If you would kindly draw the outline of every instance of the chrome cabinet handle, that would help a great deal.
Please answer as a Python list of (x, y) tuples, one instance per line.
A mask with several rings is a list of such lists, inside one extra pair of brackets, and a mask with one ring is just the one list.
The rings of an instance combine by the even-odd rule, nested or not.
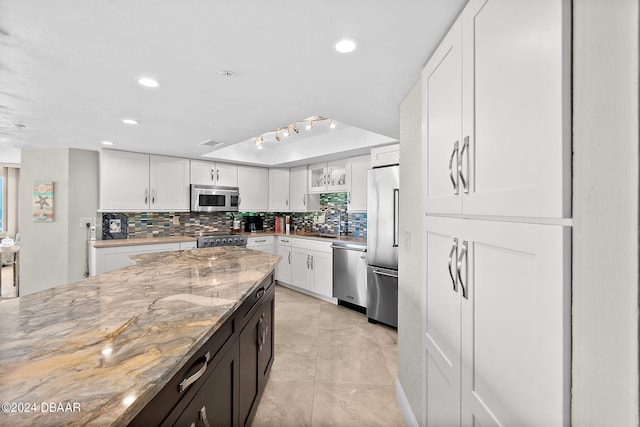
[(184, 379), (179, 385), (179, 390), (181, 394), (185, 389), (196, 381), (205, 373), (208, 366), (208, 362), (210, 361), (210, 352), (206, 352), (204, 357), (205, 359), (203, 365), (199, 370), (189, 377)]
[(465, 195), (469, 193), (468, 181), (465, 177), (463, 171), (463, 162), (464, 154), (465, 150), (469, 147), (469, 136), (465, 136), (464, 141), (462, 147), (460, 151), (460, 155), (458, 159), (458, 174), (462, 183)]
[(266, 242), (266, 239), (263, 239), (259, 240), (254, 240), (254, 243), (262, 243)]
[(216, 182), (220, 181), (219, 180), (219, 169), (216, 169)]
[(453, 150), (450, 157), (448, 166), (449, 172), (449, 176), (453, 186), (454, 190), (454, 194), (459, 194), (458, 174), (454, 176), (453, 169), (453, 160), (456, 156), (456, 164), (459, 165), (459, 158), (458, 154), (459, 146), (459, 141), (455, 141)]
[(285, 200), (285, 205), (288, 206), (289, 206), (289, 201), (288, 199), (290, 198), (286, 197)]
[(463, 240), (462, 249), (458, 258), (456, 267), (457, 271), (457, 276), (459, 280), (462, 291), (463, 298), (468, 299), (468, 292), (467, 287), (464, 282), (462, 278), (462, 263), (465, 258), (467, 252), (468, 246), (467, 248), (468, 242)]
[(289, 250), (288, 255), (288, 263), (290, 266), (291, 262), (291, 253)]
[(457, 283), (455, 278), (451, 269), (454, 255), (455, 252), (455, 257), (456, 261), (458, 257), (457, 251), (458, 253), (458, 239), (454, 237), (452, 247), (448, 257), (448, 268), (449, 274), (451, 278), (453, 286), (453, 291), (457, 292), (458, 291), (457, 287)]
[(144, 194), (144, 203), (145, 205), (148, 204), (148, 189), (145, 189)]
[(262, 351), (263, 345), (263, 340), (262, 342), (263, 336), (263, 329), (264, 317), (264, 313), (262, 313), (258, 323), (258, 334), (257, 339), (259, 350), (260, 351)]
[(307, 255), (307, 267), (309, 270), (310, 266), (310, 255)]
[(306, 206), (306, 196), (303, 196), (303, 206)]
[(211, 168), (211, 181), (214, 182), (215, 182), (214, 168)]
[(310, 266), (311, 264), (311, 268), (313, 271), (314, 267), (314, 264), (313, 266), (314, 260), (314, 256), (311, 256), (311, 262)]
[(203, 406), (200, 410), (200, 421), (202, 422), (205, 427), (210, 427), (210, 425), (207, 418), (206, 411), (206, 406)]
[(151, 203), (154, 204), (156, 203), (156, 190), (154, 189), (152, 189), (151, 194)]

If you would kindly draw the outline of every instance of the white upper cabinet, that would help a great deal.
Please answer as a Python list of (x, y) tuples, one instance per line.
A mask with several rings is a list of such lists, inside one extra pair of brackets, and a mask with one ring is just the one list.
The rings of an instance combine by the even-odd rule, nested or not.
[(222, 163), (197, 160), (191, 160), (190, 180), (191, 184), (209, 185), (230, 186), (234, 187), (238, 186), (238, 166), (233, 164)]
[(114, 150), (101, 150), (100, 157), (100, 211), (189, 211), (189, 159), (160, 156)]
[(189, 159), (150, 155), (150, 186), (151, 190), (150, 201), (150, 210), (155, 211), (166, 211), (173, 210), (188, 211), (190, 208), (189, 169)]
[(565, 0), (544, 0), (533, 2), (521, 0), (471, 0), (454, 26), (429, 61), (423, 73), (423, 130), (426, 177), (425, 209), (427, 213), (554, 218), (570, 218), (570, 46), (570, 3)]
[(289, 186), (290, 182), (288, 169), (269, 169), (269, 210), (277, 212), (290, 210), (289, 196)]
[(380, 147), (375, 147), (371, 149), (370, 162), (371, 160), (371, 167), (380, 167), (394, 165), (398, 165), (400, 160), (400, 145), (398, 144), (389, 145)]
[(307, 185), (308, 179), (308, 174), (306, 165), (289, 169), (289, 202), (290, 210), (296, 212), (300, 212), (315, 211), (319, 210), (319, 194), (309, 194)]
[(239, 210), (245, 212), (253, 212), (257, 211), (262, 212), (269, 210), (269, 170), (266, 168), (238, 165), (238, 184), (240, 197), (239, 206)]
[(347, 184), (348, 188), (347, 209), (350, 212), (366, 212), (367, 208), (367, 173), (371, 166), (371, 160), (370, 156), (361, 156), (348, 159), (347, 166)]
[(308, 189), (309, 193), (343, 192), (348, 190), (346, 179), (347, 169), (346, 159), (343, 160), (312, 165), (308, 166), (309, 185)]

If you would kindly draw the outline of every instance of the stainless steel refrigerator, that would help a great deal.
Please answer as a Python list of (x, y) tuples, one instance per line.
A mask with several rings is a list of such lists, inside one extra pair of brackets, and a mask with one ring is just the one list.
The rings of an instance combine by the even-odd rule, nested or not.
[(398, 305), (398, 259), (397, 250), (399, 238), (399, 165), (371, 169), (368, 173), (367, 228), (367, 315), (370, 322), (378, 322), (397, 327)]

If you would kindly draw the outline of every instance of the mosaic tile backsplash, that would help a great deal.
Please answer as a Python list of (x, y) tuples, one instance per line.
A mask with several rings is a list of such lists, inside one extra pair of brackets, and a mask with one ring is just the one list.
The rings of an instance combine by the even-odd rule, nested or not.
[[(366, 238), (367, 234), (367, 213), (347, 213), (347, 193), (329, 193), (320, 195), (320, 212), (227, 212), (207, 213), (185, 212), (126, 212), (128, 238), (138, 238), (176, 236), (186, 235), (195, 236), (217, 232), (226, 232), (231, 230), (233, 218), (240, 219), (247, 215), (263, 215), (265, 229), (271, 231), (275, 230), (275, 218), (290, 215), (291, 231), (300, 230), (333, 234), (345, 234), (345, 230), (350, 236)], [(244, 221), (240, 227), (244, 231)], [(324, 212), (324, 222), (321, 220)]]

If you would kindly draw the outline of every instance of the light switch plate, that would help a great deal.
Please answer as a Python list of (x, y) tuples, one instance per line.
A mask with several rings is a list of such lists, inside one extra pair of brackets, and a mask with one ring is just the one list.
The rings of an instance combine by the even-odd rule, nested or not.
[(403, 237), (402, 235), (403, 241), (403, 246), (405, 250), (410, 251), (411, 249), (411, 232), (409, 231), (403, 231)]

